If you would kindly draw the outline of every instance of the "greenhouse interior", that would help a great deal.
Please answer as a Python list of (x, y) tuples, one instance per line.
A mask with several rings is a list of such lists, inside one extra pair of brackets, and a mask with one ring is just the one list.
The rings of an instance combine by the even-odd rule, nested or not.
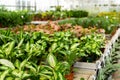
[(120, 80), (120, 0), (0, 0), (0, 80)]

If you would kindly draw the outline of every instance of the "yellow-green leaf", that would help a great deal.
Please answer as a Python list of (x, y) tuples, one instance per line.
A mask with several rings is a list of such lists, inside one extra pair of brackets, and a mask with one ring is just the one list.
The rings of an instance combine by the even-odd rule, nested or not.
[(50, 66), (54, 68), (56, 66), (57, 62), (56, 57), (51, 53), (49, 54), (48, 54), (47, 58), (47, 62), (48, 62)]
[(8, 67), (12, 69), (16, 69), (15, 68), (12, 62), (8, 60), (4, 59), (0, 59), (0, 64), (1, 64)]

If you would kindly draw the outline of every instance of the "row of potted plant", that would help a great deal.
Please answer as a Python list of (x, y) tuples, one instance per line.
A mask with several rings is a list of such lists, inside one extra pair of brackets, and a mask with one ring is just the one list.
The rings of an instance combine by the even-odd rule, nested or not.
[(0, 27), (13, 27), (19, 25), (23, 25), (27, 23), (25, 22), (30, 22), (32, 19), (32, 15), (29, 14), (29, 12), (25, 10), (21, 11), (9, 11), (3, 8), (0, 8)]
[(32, 21), (33, 20), (53, 20), (51, 21), (56, 20), (58, 20), (68, 18), (73, 18), (71, 17), (75, 18), (86, 17), (88, 16), (88, 12), (87, 11), (77, 10), (69, 10), (71, 11), (65, 10), (60, 10), (56, 9), (55, 11), (51, 11), (41, 12), (36, 13), (29, 11), (24, 10), (22, 11), (9, 11), (3, 8), (0, 8), (0, 27), (11, 27), (19, 25), (23, 25), (27, 23)]
[[(97, 59), (99, 58), (102, 53), (100, 49), (103, 47), (104, 41), (105, 40), (102, 34), (99, 33), (99, 30), (96, 34), (97, 29), (95, 30), (93, 30), (91, 29), (90, 33), (81, 35), (83, 36), (77, 36), (75, 32), (72, 30), (76, 29), (75, 31), (79, 30), (78, 29), (84, 32), (85, 29), (80, 27), (61, 27), (56, 33), (56, 28), (54, 28), (58, 25), (51, 24), (51, 26), (49, 27), (45, 25), (44, 27), (40, 26), (42, 27), (39, 26), (40, 30), (36, 32), (31, 30), (38, 27), (32, 27), (32, 29), (28, 28), (28, 31), (23, 29), (25, 31), (18, 30), (17, 32), (13, 30), (1, 30), (0, 33), (0, 58), (0, 80), (10, 80), (15, 79), (20, 80), (24, 80), (28, 79), (33, 80), (33, 79), (38, 80), (43, 80), (47, 79), (52, 80), (59, 80), (57, 79), (63, 80), (67, 79), (65, 75), (69, 74), (71, 71), (72, 73), (71, 68), (72, 66), (76, 60), (83, 61), (92, 62)], [(47, 29), (47, 28), (50, 30), (54, 30), (54, 32), (52, 33), (47, 33), (47, 34), (40, 31), (42, 28), (42, 31)]]
[(109, 34), (116, 30), (116, 29), (119, 24), (119, 20), (115, 19), (112, 18), (114, 17), (110, 18), (112, 17), (107, 17), (104, 16), (100, 17), (95, 17), (81, 18), (71, 19), (60, 21), (59, 22), (60, 25), (64, 24), (69, 23), (73, 25), (80, 25), (86, 28), (89, 27), (94, 27), (101, 28), (105, 30), (107, 34)]
[(87, 11), (77, 10), (58, 10), (54, 11), (50, 10), (52, 11), (41, 12), (35, 13), (33, 19), (33, 20), (37, 21), (35, 20), (39, 21), (43, 21), (50, 20), (54, 21), (55, 20), (59, 20), (67, 18), (76, 18), (87, 17), (88, 16), (88, 12)]

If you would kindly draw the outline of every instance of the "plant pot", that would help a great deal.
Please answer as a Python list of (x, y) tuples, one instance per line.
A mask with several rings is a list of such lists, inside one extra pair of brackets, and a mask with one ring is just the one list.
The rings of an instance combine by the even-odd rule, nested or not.
[(65, 75), (66, 80), (73, 80), (74, 74), (72, 71), (70, 74)]
[(73, 80), (74, 75), (73, 68), (74, 70), (73, 64), (70, 69), (70, 73), (65, 75), (66, 80)]

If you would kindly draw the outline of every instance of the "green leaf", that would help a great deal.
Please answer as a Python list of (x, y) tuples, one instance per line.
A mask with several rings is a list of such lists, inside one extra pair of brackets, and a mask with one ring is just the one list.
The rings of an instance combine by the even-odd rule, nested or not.
[(7, 43), (2, 46), (3, 49), (7, 47), (10, 43), (10, 42)]
[(38, 80), (50, 80), (51, 78), (51, 76), (50, 75), (42, 74), (40, 72), (40, 79)]
[(17, 48), (19, 48), (22, 44), (24, 40), (24, 38), (22, 39), (21, 40), (18, 45)]
[(6, 66), (0, 66), (0, 71), (3, 70), (1, 71), (5, 70), (7, 70), (10, 69)]
[(22, 70), (23, 66), (24, 68), (27, 62), (26, 58), (20, 65), (20, 68), (18, 69)]
[(68, 62), (60, 62), (56, 65), (55, 70), (59, 71), (58, 70), (64, 73), (65, 73), (65, 71), (70, 69), (70, 66)]
[(14, 64), (15, 64), (15, 67), (19, 68), (20, 66), (20, 62), (17, 58)]
[(6, 80), (14, 80), (14, 78), (12, 77), (7, 77)]
[(84, 78), (80, 78), (80, 80), (86, 80)]
[(51, 76), (55, 79), (53, 80), (58, 80), (58, 73), (57, 75), (58, 72), (54, 70), (53, 71), (54, 76)]
[(21, 77), (21, 73), (24, 71), (18, 71), (20, 70), (16, 69), (12, 71), (12, 75), (13, 75), (17, 77)]
[(64, 76), (59, 72), (58, 73), (58, 79), (61, 80), (65, 80)]
[(13, 64), (13, 63), (8, 60), (4, 59), (0, 59), (0, 64), (1, 64), (8, 67), (12, 69), (15, 69), (14, 65)]
[(6, 75), (9, 73), (9, 70), (7, 70), (3, 72), (0, 76), (0, 80), (5, 80)]
[(30, 77), (32, 74), (24, 73), (22, 76), (23, 79), (26, 78)]
[(50, 71), (44, 70), (39, 73), (43, 74), (51, 75), (54, 74)]
[(19, 78), (15, 78), (15, 80), (22, 80)]
[(26, 64), (25, 66), (30, 69), (33, 73), (36, 73), (37, 72), (35, 67), (34, 67), (31, 65)]
[(50, 66), (54, 68), (56, 66), (57, 62), (56, 57), (51, 53), (49, 54), (48, 54), (47, 58), (47, 62), (48, 62)]
[(13, 41), (9, 44), (8, 49), (7, 47), (5, 51), (6, 55), (9, 55), (12, 51), (14, 49), (15, 41)]
[(53, 43), (50, 49), (52, 51), (54, 51), (56, 49), (57, 45), (57, 43)]
[(76, 49), (78, 45), (79, 47), (80, 43), (76, 43), (72, 45), (70, 49), (72, 50), (72, 51)]
[(26, 52), (29, 52), (30, 47), (30, 43), (28, 42), (27, 42), (26, 46), (26, 50), (25, 48)]

